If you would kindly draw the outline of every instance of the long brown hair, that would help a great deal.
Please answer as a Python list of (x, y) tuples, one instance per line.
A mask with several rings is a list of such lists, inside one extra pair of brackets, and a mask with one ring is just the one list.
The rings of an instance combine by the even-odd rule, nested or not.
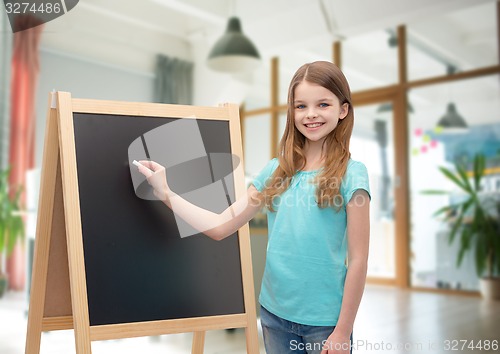
[(340, 105), (348, 103), (348, 112), (346, 117), (338, 121), (336, 128), (328, 135), (323, 143), (325, 160), (323, 168), (316, 178), (316, 200), (320, 208), (325, 208), (334, 205), (338, 211), (342, 205), (342, 198), (340, 194), (340, 187), (342, 179), (346, 171), (350, 156), (349, 145), (354, 123), (354, 114), (351, 102), (351, 94), (348, 82), (341, 70), (331, 62), (323, 61), (319, 61), (305, 64), (298, 69), (291, 81), (288, 93), (288, 107), (285, 131), (280, 141), (279, 164), (266, 187), (262, 192), (261, 196), (269, 210), (274, 211), (272, 203), (273, 199), (283, 193), (289, 186), (293, 176), (305, 167), (306, 163), (304, 148), (306, 139), (295, 126), (294, 113), (295, 88), (304, 80), (311, 83), (319, 85), (329, 90), (338, 97)]

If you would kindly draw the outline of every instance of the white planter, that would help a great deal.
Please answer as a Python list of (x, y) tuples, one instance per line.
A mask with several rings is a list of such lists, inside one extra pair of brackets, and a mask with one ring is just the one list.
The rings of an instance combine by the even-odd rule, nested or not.
[(500, 299), (500, 278), (480, 278), (480, 290), (482, 297), (486, 300), (495, 300), (499, 301)]

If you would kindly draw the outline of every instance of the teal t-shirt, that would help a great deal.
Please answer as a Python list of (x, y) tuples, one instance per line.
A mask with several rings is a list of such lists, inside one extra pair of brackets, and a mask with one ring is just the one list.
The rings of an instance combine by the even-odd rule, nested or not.
[[(268, 241), (266, 262), (259, 301), (262, 306), (279, 317), (301, 324), (317, 326), (333, 326), (337, 323), (341, 307), (346, 271), (347, 242), (346, 227), (347, 223), (346, 206), (355, 191), (361, 189), (369, 191), (368, 174), (365, 165), (350, 159), (340, 190), (344, 204), (338, 212), (333, 207), (320, 209), (316, 202), (316, 187), (311, 181), (320, 171), (299, 171), (293, 178), (288, 189), (273, 201), (275, 212), (267, 210), (268, 226)], [(258, 191), (262, 191), (266, 183), (278, 165), (278, 159), (272, 159), (252, 182)]]

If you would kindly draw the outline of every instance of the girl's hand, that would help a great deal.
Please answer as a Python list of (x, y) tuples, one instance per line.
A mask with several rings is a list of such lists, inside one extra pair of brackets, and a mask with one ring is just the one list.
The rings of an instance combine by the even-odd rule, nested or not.
[(326, 342), (321, 353), (322, 354), (349, 354), (351, 345), (350, 336), (346, 336), (334, 330), (330, 336), (328, 337)]
[(170, 190), (167, 183), (166, 176), (166, 172), (165, 167), (153, 161), (142, 160), (138, 162), (143, 166), (138, 166), (139, 172), (143, 174), (147, 179), (148, 183), (152, 186), (154, 190), (154, 194), (158, 199), (162, 201), (166, 201), (168, 197)]

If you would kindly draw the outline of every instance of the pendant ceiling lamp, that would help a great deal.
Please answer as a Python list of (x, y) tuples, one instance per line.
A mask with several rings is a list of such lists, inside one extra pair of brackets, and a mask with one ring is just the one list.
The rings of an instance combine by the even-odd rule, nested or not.
[[(449, 133), (464, 133), (468, 131), (468, 126), (465, 120), (457, 111), (455, 103), (449, 102), (445, 113), (439, 120), (437, 124), (438, 127), (442, 128), (444, 132)], [(454, 65), (448, 64), (447, 67), (447, 75), (452, 75), (456, 73), (457, 69)], [(451, 97), (451, 90), (452, 86), (449, 86), (450, 94)]]
[(441, 127), (448, 132), (454, 132), (458, 133), (462, 132), (466, 132), (468, 127), (466, 122), (464, 118), (458, 113), (456, 107), (454, 103), (449, 103), (447, 107), (446, 113), (438, 120), (437, 126)]
[(260, 63), (260, 56), (254, 44), (243, 34), (239, 18), (235, 17), (230, 17), (226, 30), (222, 37), (216, 42), (208, 57), (208, 66), (215, 71), (231, 73), (250, 71), (254, 70)]

